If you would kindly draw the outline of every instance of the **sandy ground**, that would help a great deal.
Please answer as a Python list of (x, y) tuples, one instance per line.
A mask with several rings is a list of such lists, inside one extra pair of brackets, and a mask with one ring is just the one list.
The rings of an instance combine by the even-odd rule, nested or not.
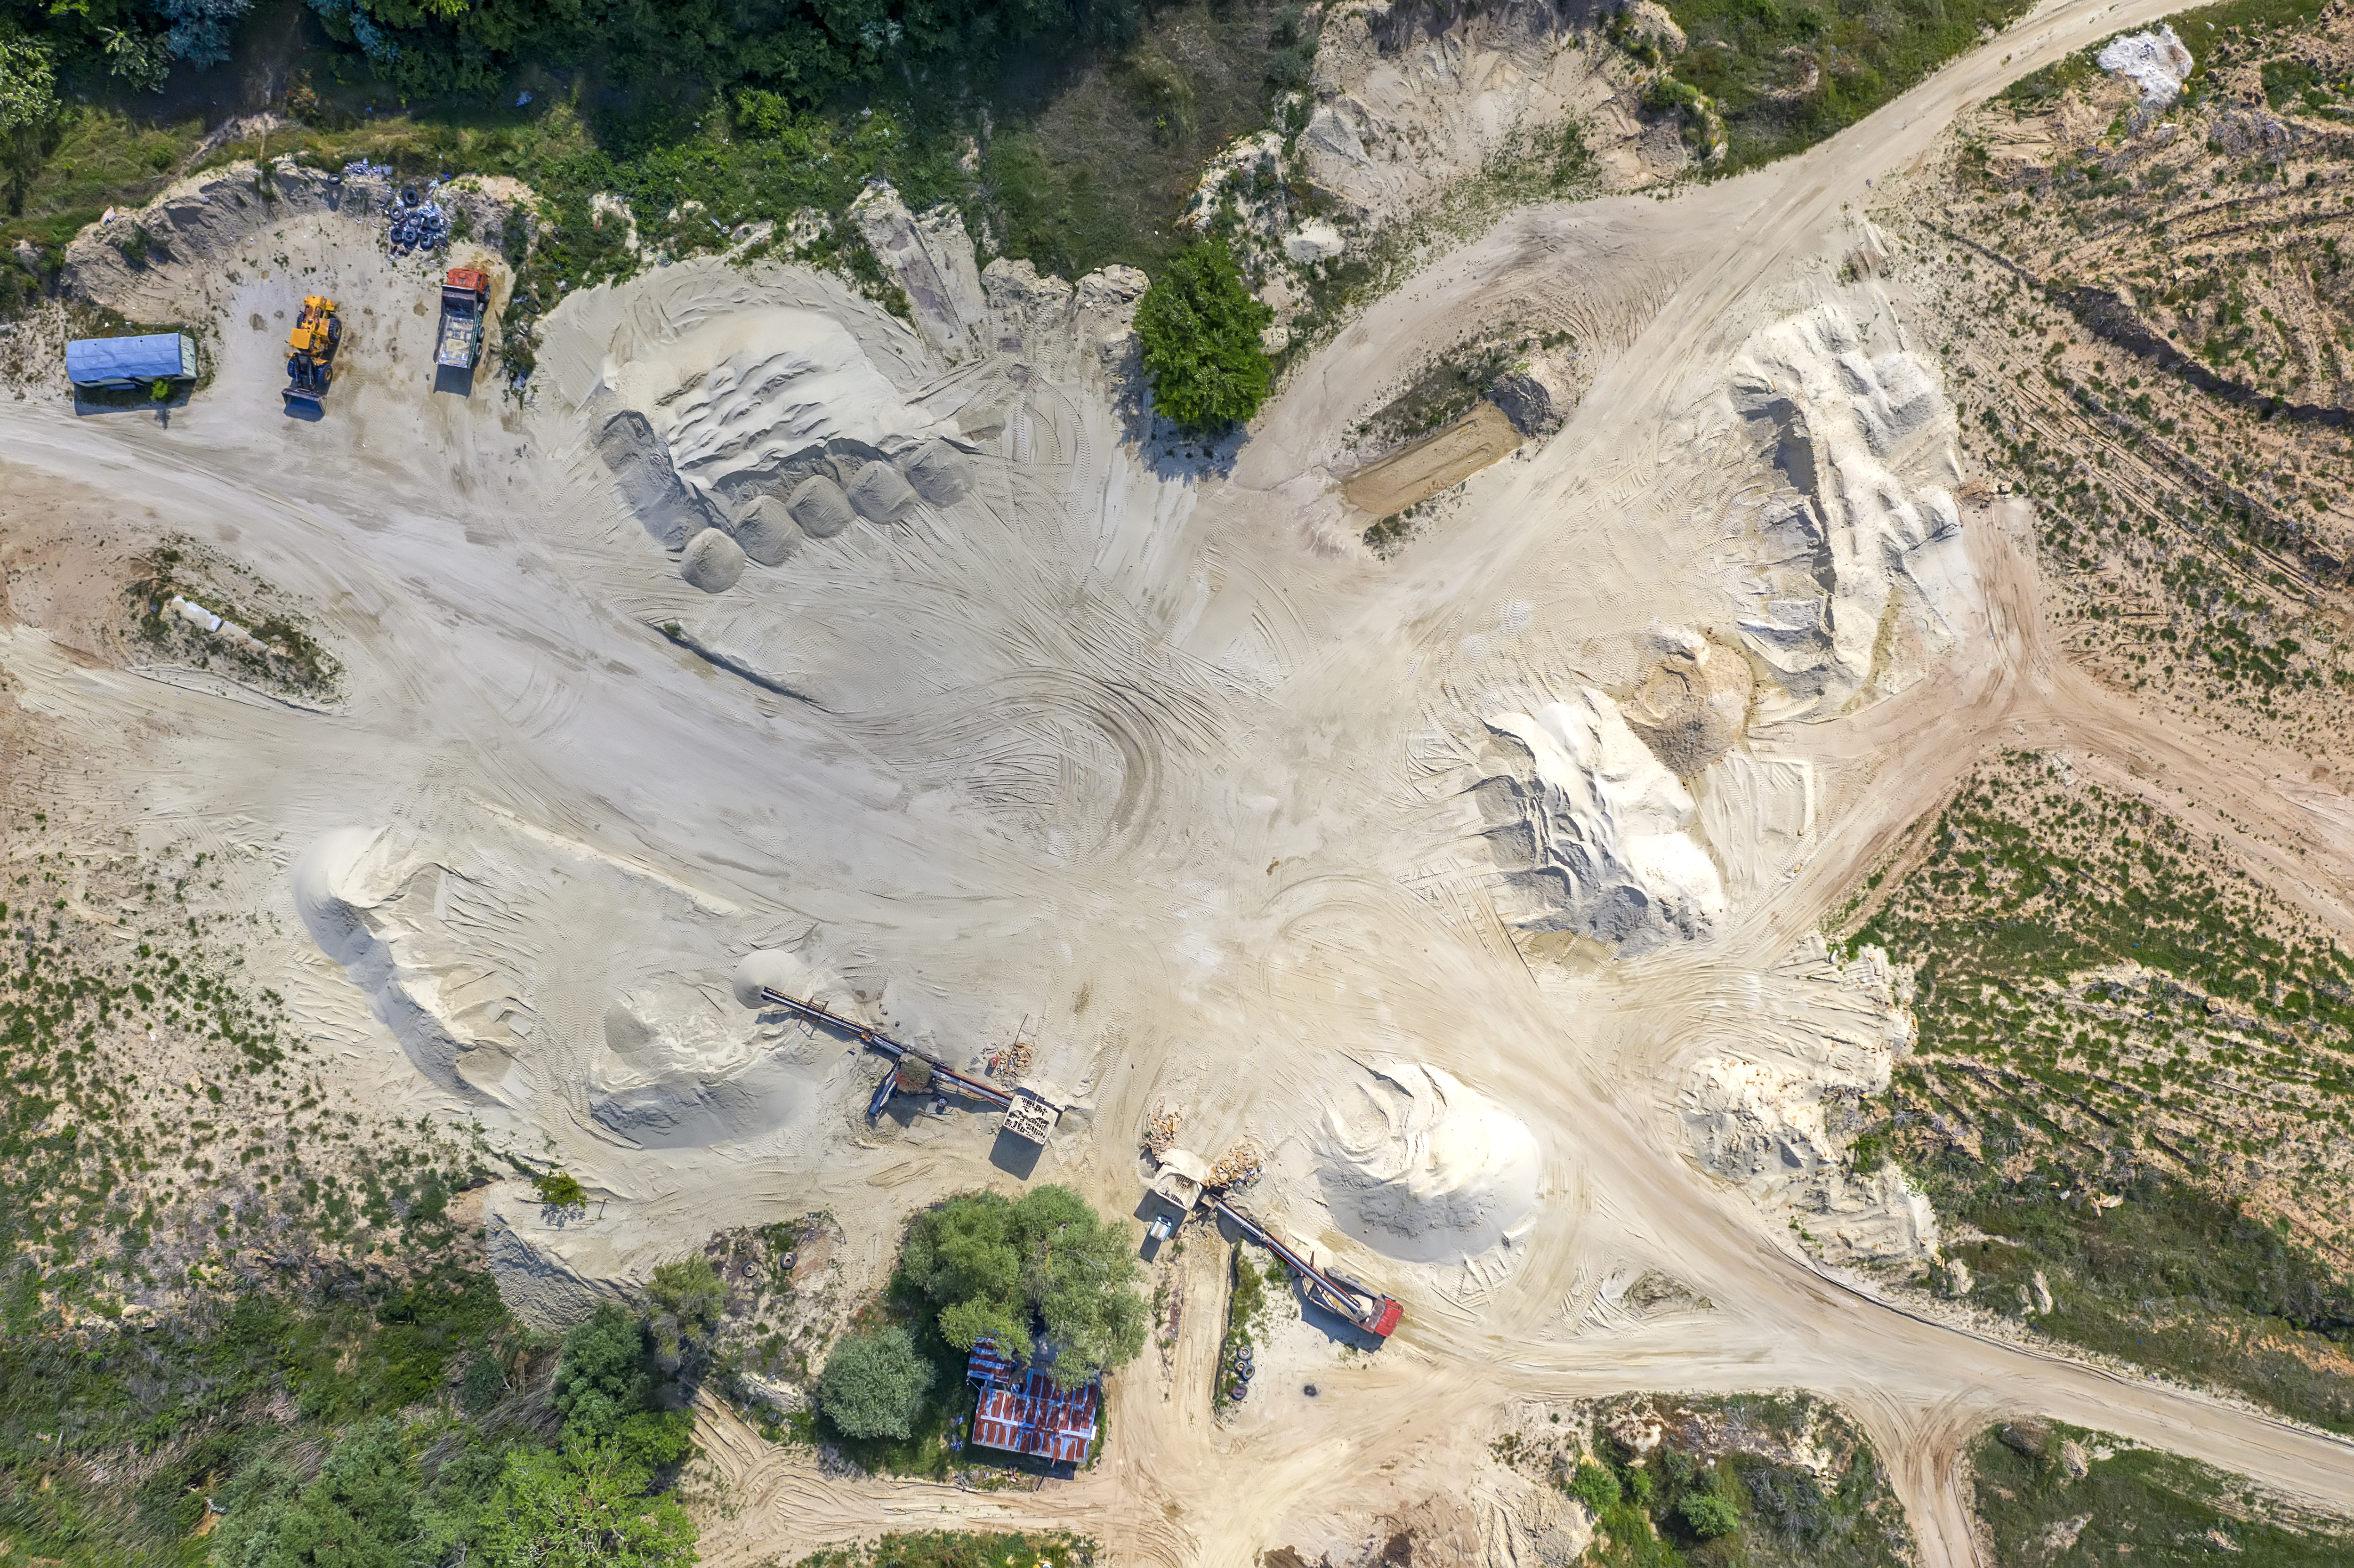
[[(1000, 290), (983, 341), (998, 346), (956, 368), (834, 283), (697, 262), (571, 301), (551, 320), (535, 403), (433, 387), (426, 281), (348, 217), (292, 217), (210, 275), (221, 368), (166, 424), (145, 413), (80, 415), (52, 396), (0, 405), (0, 460), (14, 505), (107, 498), (235, 556), (312, 606), (345, 694), (324, 707), (76, 658), (36, 625), (7, 630), (0, 658), (37, 737), (78, 749), (142, 842), (208, 848), (285, 935), (257, 943), (265, 977), (378, 1104), (472, 1118), (586, 1181), (587, 1219), (549, 1226), (515, 1193), (488, 1206), (501, 1274), (521, 1308), (550, 1321), (715, 1231), (829, 1209), (876, 1274), (911, 1207), (980, 1182), (1066, 1180), (1124, 1213), (1136, 1201), (1137, 1139), (1160, 1102), (1187, 1108), (1184, 1142), (1212, 1151), (1247, 1136), (1269, 1153), (1251, 1202), (1408, 1306), (1403, 1330), (1351, 1366), (1234, 1423), (1207, 1408), (1219, 1312), (1215, 1248), (1196, 1247), (1172, 1371), (1151, 1353), (1115, 1381), (1108, 1450), (1080, 1479), (1035, 1494), (828, 1478), (713, 1409), (704, 1440), (726, 1481), (704, 1551), (747, 1563), (885, 1529), (960, 1521), (1067, 1523), (1124, 1562), (1242, 1563), (1271, 1545), (1344, 1543), (1367, 1521), (1461, 1489), (1513, 1400), (1656, 1389), (1808, 1387), (1846, 1404), (1889, 1461), (1933, 1568), (1974, 1562), (1958, 1448), (1989, 1416), (2037, 1410), (2233, 1467), (2325, 1507), (2354, 1508), (2354, 1447), (2204, 1396), (2057, 1360), (1916, 1315), (1805, 1257), (1752, 1194), (1701, 1168), (1682, 1102), (1694, 1064), (1737, 1058), (1793, 1084), (1883, 1069), (1894, 1014), (1806, 957), (1801, 944), (1864, 869), (1991, 746), (2066, 744), (2103, 780), (2151, 792), (2343, 923), (2354, 883), (2354, 808), (2303, 760), (2222, 747), (2076, 674), (2051, 652), (2012, 503), (1944, 513), (1932, 404), (1910, 408), (1903, 324), (1841, 261), (1875, 239), (1855, 213), (2000, 81), (2163, 10), (2155, 1), (2051, 5), (1846, 135), (1771, 170), (1682, 192), (1520, 213), (1407, 286), (1318, 355), (1268, 410), (1229, 474), (1138, 444), (1119, 385), (1119, 291)], [(1392, 566), (1357, 548), (1327, 464), (1361, 402), (1434, 346), (1504, 309), (1609, 324), (1612, 357), (1568, 426), (1514, 461), (1484, 469), (1442, 526)], [(1036, 1076), (1072, 1101), (1033, 1171), (992, 1154), (989, 1125), (961, 1115), (867, 1128), (858, 1115), (880, 1065), (737, 1001), (730, 979), (749, 955), (956, 1060), (1013, 1038), (1037, 1041)], [(1888, 635), (1844, 673), (1836, 638), (1808, 641), (1766, 613), (1789, 517), (1773, 401), (1814, 397), (1782, 373), (1782, 323), (1848, 323), (1878, 409), (1821, 445), (1820, 506), (1853, 524), (1822, 547)], [(1681, 779), (1627, 749), (1644, 674), (1665, 647), (1747, 649), (1761, 703), (1730, 752), (1722, 738)], [(722, 590), (683, 578), (675, 546), (760, 486), (819, 478), (873, 505)], [(330, 278), (366, 327), (319, 422), (280, 409), (276, 316)], [(1842, 556), (1867, 492), (1909, 496), (1878, 578)], [(1714, 1305), (1646, 1318), (1616, 1304), (1647, 1270), (1670, 1275)], [(636, 415), (698, 489), (693, 495), (606, 436)], [(1499, 726), (1558, 706), (1561, 758), (1546, 762)], [(877, 501), (916, 452), (955, 473), (922, 499)], [(1553, 779), (1543, 822), (1494, 810)]]
[(1352, 475), (1341, 486), (1346, 501), (1371, 518), (1381, 519), (1436, 495), (1508, 455), (1520, 444), (1520, 437), (1501, 411), (1484, 400), (1473, 411)]

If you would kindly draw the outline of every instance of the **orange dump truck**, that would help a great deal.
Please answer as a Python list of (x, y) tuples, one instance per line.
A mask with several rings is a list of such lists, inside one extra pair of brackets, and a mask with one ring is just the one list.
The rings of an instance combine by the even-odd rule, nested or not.
[(477, 365), (483, 348), (485, 315), (489, 300), (488, 274), (475, 269), (450, 269), (442, 287), (437, 365), (443, 367), (470, 370)]

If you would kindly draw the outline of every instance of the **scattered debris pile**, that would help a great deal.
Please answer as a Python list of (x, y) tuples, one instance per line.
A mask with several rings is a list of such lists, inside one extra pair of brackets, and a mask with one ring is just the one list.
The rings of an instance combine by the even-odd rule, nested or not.
[(441, 249), (448, 244), (451, 220), (439, 202), (420, 196), (415, 186), (403, 186), (396, 196), (391, 210), (388, 236), (389, 250), (395, 256)]
[(986, 1065), (987, 1074), (1002, 1082), (1017, 1085), (1027, 1075), (1033, 1064), (1034, 1050), (1033, 1043), (1019, 1038), (991, 1054)]
[(1157, 1160), (1163, 1159), (1173, 1145), (1185, 1119), (1182, 1108), (1171, 1107), (1164, 1102), (1157, 1102), (1147, 1118), (1142, 1137), (1144, 1150)]
[(1230, 1192), (1246, 1188), (1260, 1176), (1264, 1160), (1264, 1153), (1247, 1139), (1230, 1147), (1211, 1167), (1210, 1177), (1205, 1185), (1213, 1189)]

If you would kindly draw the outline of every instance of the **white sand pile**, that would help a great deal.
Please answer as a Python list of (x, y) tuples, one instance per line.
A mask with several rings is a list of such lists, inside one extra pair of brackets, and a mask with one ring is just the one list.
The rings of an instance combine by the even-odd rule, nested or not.
[(1499, 1103), (1437, 1069), (1416, 1064), (1394, 1064), (1373, 1070), (1352, 1104), (1328, 1109), (1317, 1172), (1323, 1197), (1343, 1231), (1386, 1255), (1408, 1261), (1460, 1263), (1519, 1243), (1534, 1224), (1543, 1160), (1528, 1127)]
[(915, 492), (931, 505), (944, 507), (960, 501), (969, 487), (970, 460), (949, 441), (935, 438), (902, 461), (902, 470)]
[(1949, 611), (1969, 589), (1958, 512), (1940, 481), (1958, 473), (1951, 412), (1925, 363), (1901, 349), (1869, 356), (1863, 336), (1844, 307), (1832, 302), (1757, 334), (1736, 363), (1732, 383), (1733, 405), (1764, 440), (1767, 460), (1780, 482), (1759, 518), (1757, 556), (1731, 586), (1742, 605), (1740, 628), (1750, 648), (1776, 673), (1781, 691), (1764, 705), (1767, 719), (1829, 716), (1907, 684), (1952, 639)]
[(296, 861), (290, 879), (297, 911), (313, 939), (365, 996), (371, 1013), (392, 1033), (419, 1070), (440, 1087), (464, 1095), (517, 1101), (524, 1090), (513, 1078), (514, 1038), (498, 991), (445, 1002), (443, 969), (437, 964), (424, 928), (441, 895), (442, 867), (394, 855), (384, 830), (348, 828), (325, 833)]
[(2101, 69), (2132, 81), (2139, 90), (2145, 105), (2158, 107), (2172, 102), (2195, 67), (2195, 59), (2168, 25), (2161, 25), (2156, 30), (2117, 37), (2100, 50), (2095, 58)]
[(792, 492), (787, 505), (791, 517), (811, 538), (829, 538), (845, 530), (856, 520), (856, 514), (844, 491), (831, 476), (819, 474), (805, 479)]
[(846, 1017), (857, 1017), (857, 1001), (837, 980), (786, 950), (759, 948), (744, 956), (730, 976), (730, 990), (742, 1007), (758, 1012), (770, 1006), (759, 994), (764, 987), (803, 1000), (811, 1001)]
[(1787, 962), (1759, 980), (1745, 1034), (1736, 1049), (1705, 1057), (1691, 1067), (1681, 1097), (1681, 1111), (1700, 1158), (1708, 1169), (1744, 1187), (1770, 1214), (1795, 1215), (1829, 1261), (1919, 1260), (1933, 1255), (1939, 1245), (1934, 1211), (1893, 1167), (1853, 1178), (1844, 1168), (1847, 1138), (1834, 1130), (1834, 1121), (1863, 1097), (1887, 1089), (1893, 1062), (1910, 1048), (1914, 1031), (1909, 1007), (1911, 976), (1872, 948), (1846, 965), (1829, 957), (1820, 936), (1810, 936)]
[(846, 498), (857, 514), (881, 524), (901, 522), (917, 504), (917, 495), (903, 476), (888, 462), (870, 461), (861, 466), (843, 491)]
[(932, 420), (907, 404), (844, 325), (817, 312), (774, 307), (692, 331), (669, 343), (647, 346), (609, 377), (625, 401), (647, 409), (668, 441), (679, 471), (706, 487), (737, 470), (751, 469), (842, 436), (880, 450), (895, 438), (909, 439), (930, 433)]
[(1491, 846), (1518, 905), (1506, 915), (1524, 929), (1573, 932), (1609, 945), (1622, 957), (1647, 951), (1671, 937), (1696, 938), (1704, 934), (1727, 907), (1718, 870), (1688, 831), (1696, 813), (1693, 798), (1634, 733), (1606, 694), (1584, 687), (1574, 701), (1546, 705), (1533, 714), (1506, 713), (1487, 721), (1501, 743), (1490, 747), (1496, 768), (1478, 792)]
[(696, 535), (715, 525), (718, 519), (706, 503), (682, 482), (665, 444), (642, 412), (627, 408), (612, 413), (599, 429), (595, 439), (599, 453), (642, 525), (668, 550), (683, 549)]
[(747, 1033), (740, 1017), (724, 1016), (716, 1003), (698, 989), (673, 980), (655, 980), (614, 1001), (601, 1020), (605, 1050), (590, 1076), (588, 1105), (599, 1125), (644, 1149), (699, 1148), (763, 1135), (787, 1123), (820, 1092), (825, 1075), (820, 1061), (834, 1054), (830, 1045), (809, 1050), (779, 1050)]

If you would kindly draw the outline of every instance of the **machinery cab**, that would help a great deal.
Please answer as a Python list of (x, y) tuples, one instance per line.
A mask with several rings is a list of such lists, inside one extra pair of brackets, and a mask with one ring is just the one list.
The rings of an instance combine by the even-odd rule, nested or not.
[(334, 300), (316, 295), (305, 297), (299, 318), (289, 335), (288, 384), (283, 395), (291, 402), (319, 405), (332, 380), (334, 358), (340, 340), (340, 323)]

